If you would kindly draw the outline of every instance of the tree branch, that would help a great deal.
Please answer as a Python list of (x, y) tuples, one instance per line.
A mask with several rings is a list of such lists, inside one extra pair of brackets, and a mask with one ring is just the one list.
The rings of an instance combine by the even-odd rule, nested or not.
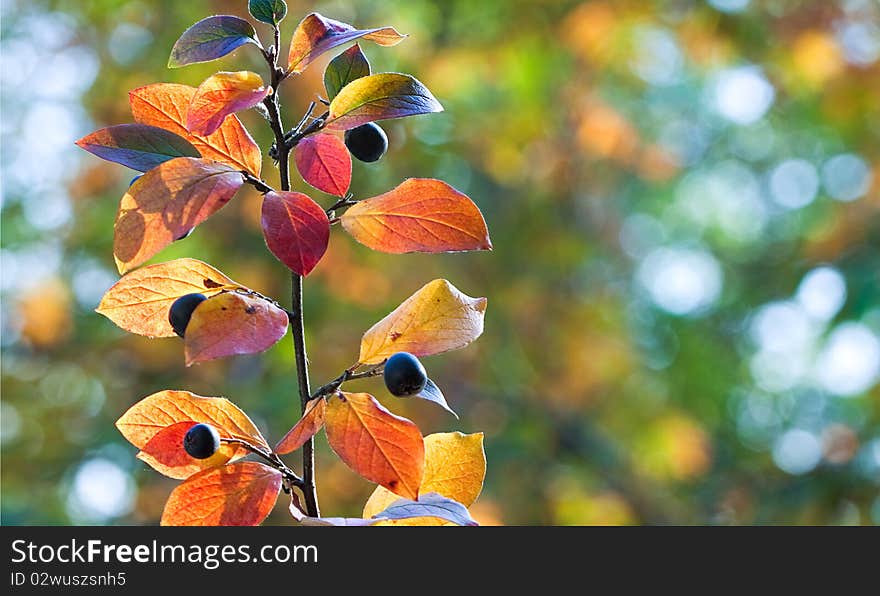
[[(277, 67), (277, 60), (279, 49), (280, 31), (276, 24), (275, 29), (275, 50), (266, 56), (271, 73), (272, 94), (263, 101), (269, 113), (269, 120), (275, 139), (281, 191), (290, 191), (289, 168), (289, 155), (292, 148), (285, 137), (278, 96), (278, 86), (285, 76), (285, 72)], [(304, 337), (302, 286), (302, 277), (291, 271), (292, 288), (291, 297), (291, 309), (289, 316), (292, 333), (301, 408), (303, 413), (310, 396), (307, 355)], [(303, 478), (299, 487), (303, 494), (308, 515), (316, 517), (320, 516), (315, 483), (314, 441), (312, 437), (303, 446)]]

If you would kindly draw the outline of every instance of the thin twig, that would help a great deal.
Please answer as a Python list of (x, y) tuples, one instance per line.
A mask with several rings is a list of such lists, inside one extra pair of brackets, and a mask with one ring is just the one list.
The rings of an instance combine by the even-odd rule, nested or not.
[(333, 393), (340, 388), (342, 384), (348, 381), (372, 377), (382, 374), (384, 367), (384, 361), (364, 371), (354, 372), (361, 364), (357, 364), (345, 370), (340, 376), (317, 389), (311, 396), (310, 401), (320, 397), (324, 397)]
[(240, 445), (244, 447), (254, 454), (261, 458), (282, 473), (286, 480), (301, 489), (303, 485), (303, 480), (299, 476), (283, 463), (275, 453), (269, 453), (245, 440), (237, 438), (224, 438), (220, 440), (225, 443)]
[(273, 188), (260, 179), (254, 176), (250, 173), (244, 170), (241, 171), (244, 178), (245, 182), (253, 186), (258, 190), (264, 194), (271, 192), (275, 192)]

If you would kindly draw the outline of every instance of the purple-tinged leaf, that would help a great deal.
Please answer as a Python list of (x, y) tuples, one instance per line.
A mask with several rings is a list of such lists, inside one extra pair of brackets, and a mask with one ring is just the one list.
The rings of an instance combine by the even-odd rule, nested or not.
[(208, 17), (196, 23), (186, 30), (174, 44), (168, 63), (168, 68), (176, 68), (190, 64), (210, 61), (219, 58), (248, 43), (258, 44), (256, 32), (251, 24), (247, 21), (238, 17), (227, 15), (217, 15)]
[(360, 38), (372, 41), (381, 46), (393, 46), (402, 41), (406, 36), (399, 33), (392, 27), (384, 27), (371, 29), (359, 30), (348, 24), (324, 17), (318, 13), (312, 13), (305, 17), (299, 24), (293, 35), (289, 49), (288, 62), (288, 69), (295, 74), (300, 74), (310, 64), (322, 54), (336, 47)]
[(358, 44), (356, 44), (330, 61), (324, 73), (324, 82), (328, 100), (332, 100), (343, 87), (354, 80), (371, 75), (371, 68), (368, 60)]
[(157, 127), (143, 124), (122, 124), (101, 129), (82, 138), (76, 142), (79, 147), (103, 159), (124, 165), (138, 171), (145, 172), (175, 157), (200, 157), (198, 150), (185, 139), (174, 133)]
[(466, 507), (460, 503), (434, 492), (419, 496), (418, 502), (407, 499), (399, 499), (381, 512), (373, 516), (373, 520), (380, 519), (394, 520), (401, 519), (407, 519), (419, 517), (436, 517), (461, 526), (475, 526), (479, 525), (470, 515)]
[(439, 388), (432, 380), (428, 379), (424, 389), (414, 397), (417, 397), (432, 402), (438, 405), (454, 416), (457, 420), (459, 417), (455, 411), (449, 406), (443, 394)]

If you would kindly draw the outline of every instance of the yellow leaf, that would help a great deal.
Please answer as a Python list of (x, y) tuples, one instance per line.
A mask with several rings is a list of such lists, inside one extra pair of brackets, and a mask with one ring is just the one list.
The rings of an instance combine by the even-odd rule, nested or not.
[[(458, 432), (432, 434), (425, 437), (425, 470), (422, 480), (421, 493), (436, 492), (469, 507), (477, 498), (481, 492), (486, 470), (486, 462), (483, 446), (483, 433), (478, 433), (466, 435)], [(371, 518), (388, 507), (400, 497), (379, 485), (368, 500), (363, 511), (363, 518)], [(407, 520), (386, 520), (390, 523), (382, 522), (378, 525), (444, 525), (448, 523), (436, 518), (414, 518)]]
[(472, 298), (462, 293), (446, 280), (438, 279), (428, 283), (405, 301), (396, 309), (368, 330), (362, 338), (359, 361), (363, 364), (377, 364), (398, 352), (405, 351), (418, 356), (431, 355), (464, 347), (481, 335), (483, 330), (483, 320), (487, 302), (486, 298)]
[(177, 298), (192, 293), (201, 293), (209, 297), (225, 289), (235, 289), (241, 286), (211, 266), (195, 259), (183, 258), (148, 266), (127, 274), (105, 293), (96, 311), (108, 318), (124, 330), (149, 337), (173, 337), (175, 334), (168, 320), (168, 312), (172, 304)]

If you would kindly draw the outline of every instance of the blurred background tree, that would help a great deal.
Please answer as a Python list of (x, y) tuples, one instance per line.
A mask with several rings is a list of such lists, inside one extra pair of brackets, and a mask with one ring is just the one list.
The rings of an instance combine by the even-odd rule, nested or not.
[[(486, 254), (393, 257), (370, 252), (339, 233), (305, 289), (314, 382), (327, 381), (355, 359), (360, 333), (432, 277), (447, 277), (468, 294), (489, 296), (485, 337), (467, 349), (424, 362), (462, 417), (461, 424), (426, 404), (400, 403), (374, 381), (358, 384), (429, 432), (485, 430), (489, 469), (485, 492), (472, 511), (484, 523), (528, 524), (739, 523), (880, 524), (880, 292), (877, 261), (880, 220), (880, 7), (875, 0), (448, 0), (289, 1), (288, 38), (298, 19), (313, 10), (360, 26), (393, 25), (411, 37), (395, 50), (363, 46), (376, 70), (413, 72), (433, 90), (447, 111), (429, 118), (387, 122), (390, 154), (378, 164), (356, 164), (353, 190), (359, 198), (386, 191), (407, 176), (441, 177), (472, 196), (486, 214), (496, 251)], [(267, 436), (278, 439), (299, 416), (288, 339), (265, 354), (184, 368), (180, 342), (129, 336), (92, 311), (115, 279), (111, 249), (114, 212), (132, 174), (79, 151), (72, 142), (100, 126), (130, 121), (126, 91), (158, 80), (198, 85), (218, 64), (166, 70), (169, 47), (184, 29), (207, 13), (247, 14), (245, 0), (2, 0), (2, 66), (2, 523), (7, 524), (155, 523), (174, 483), (148, 470), (116, 431), (112, 422), (136, 400), (166, 386), (231, 397), (254, 417)], [(259, 195), (251, 190), (154, 261), (191, 256), (211, 262), (238, 281), (283, 300), (288, 294), (286, 269), (265, 252), (259, 228)], [(372, 487), (334, 459), (322, 435), (319, 439), (319, 492), (326, 511), (357, 516)], [(294, 122), (318, 90), (326, 58), (282, 90)], [(219, 63), (221, 69), (261, 68), (257, 55), (244, 48)], [(256, 113), (243, 118), (265, 151), (271, 138)], [(292, 523), (281, 507), (269, 523)]]

